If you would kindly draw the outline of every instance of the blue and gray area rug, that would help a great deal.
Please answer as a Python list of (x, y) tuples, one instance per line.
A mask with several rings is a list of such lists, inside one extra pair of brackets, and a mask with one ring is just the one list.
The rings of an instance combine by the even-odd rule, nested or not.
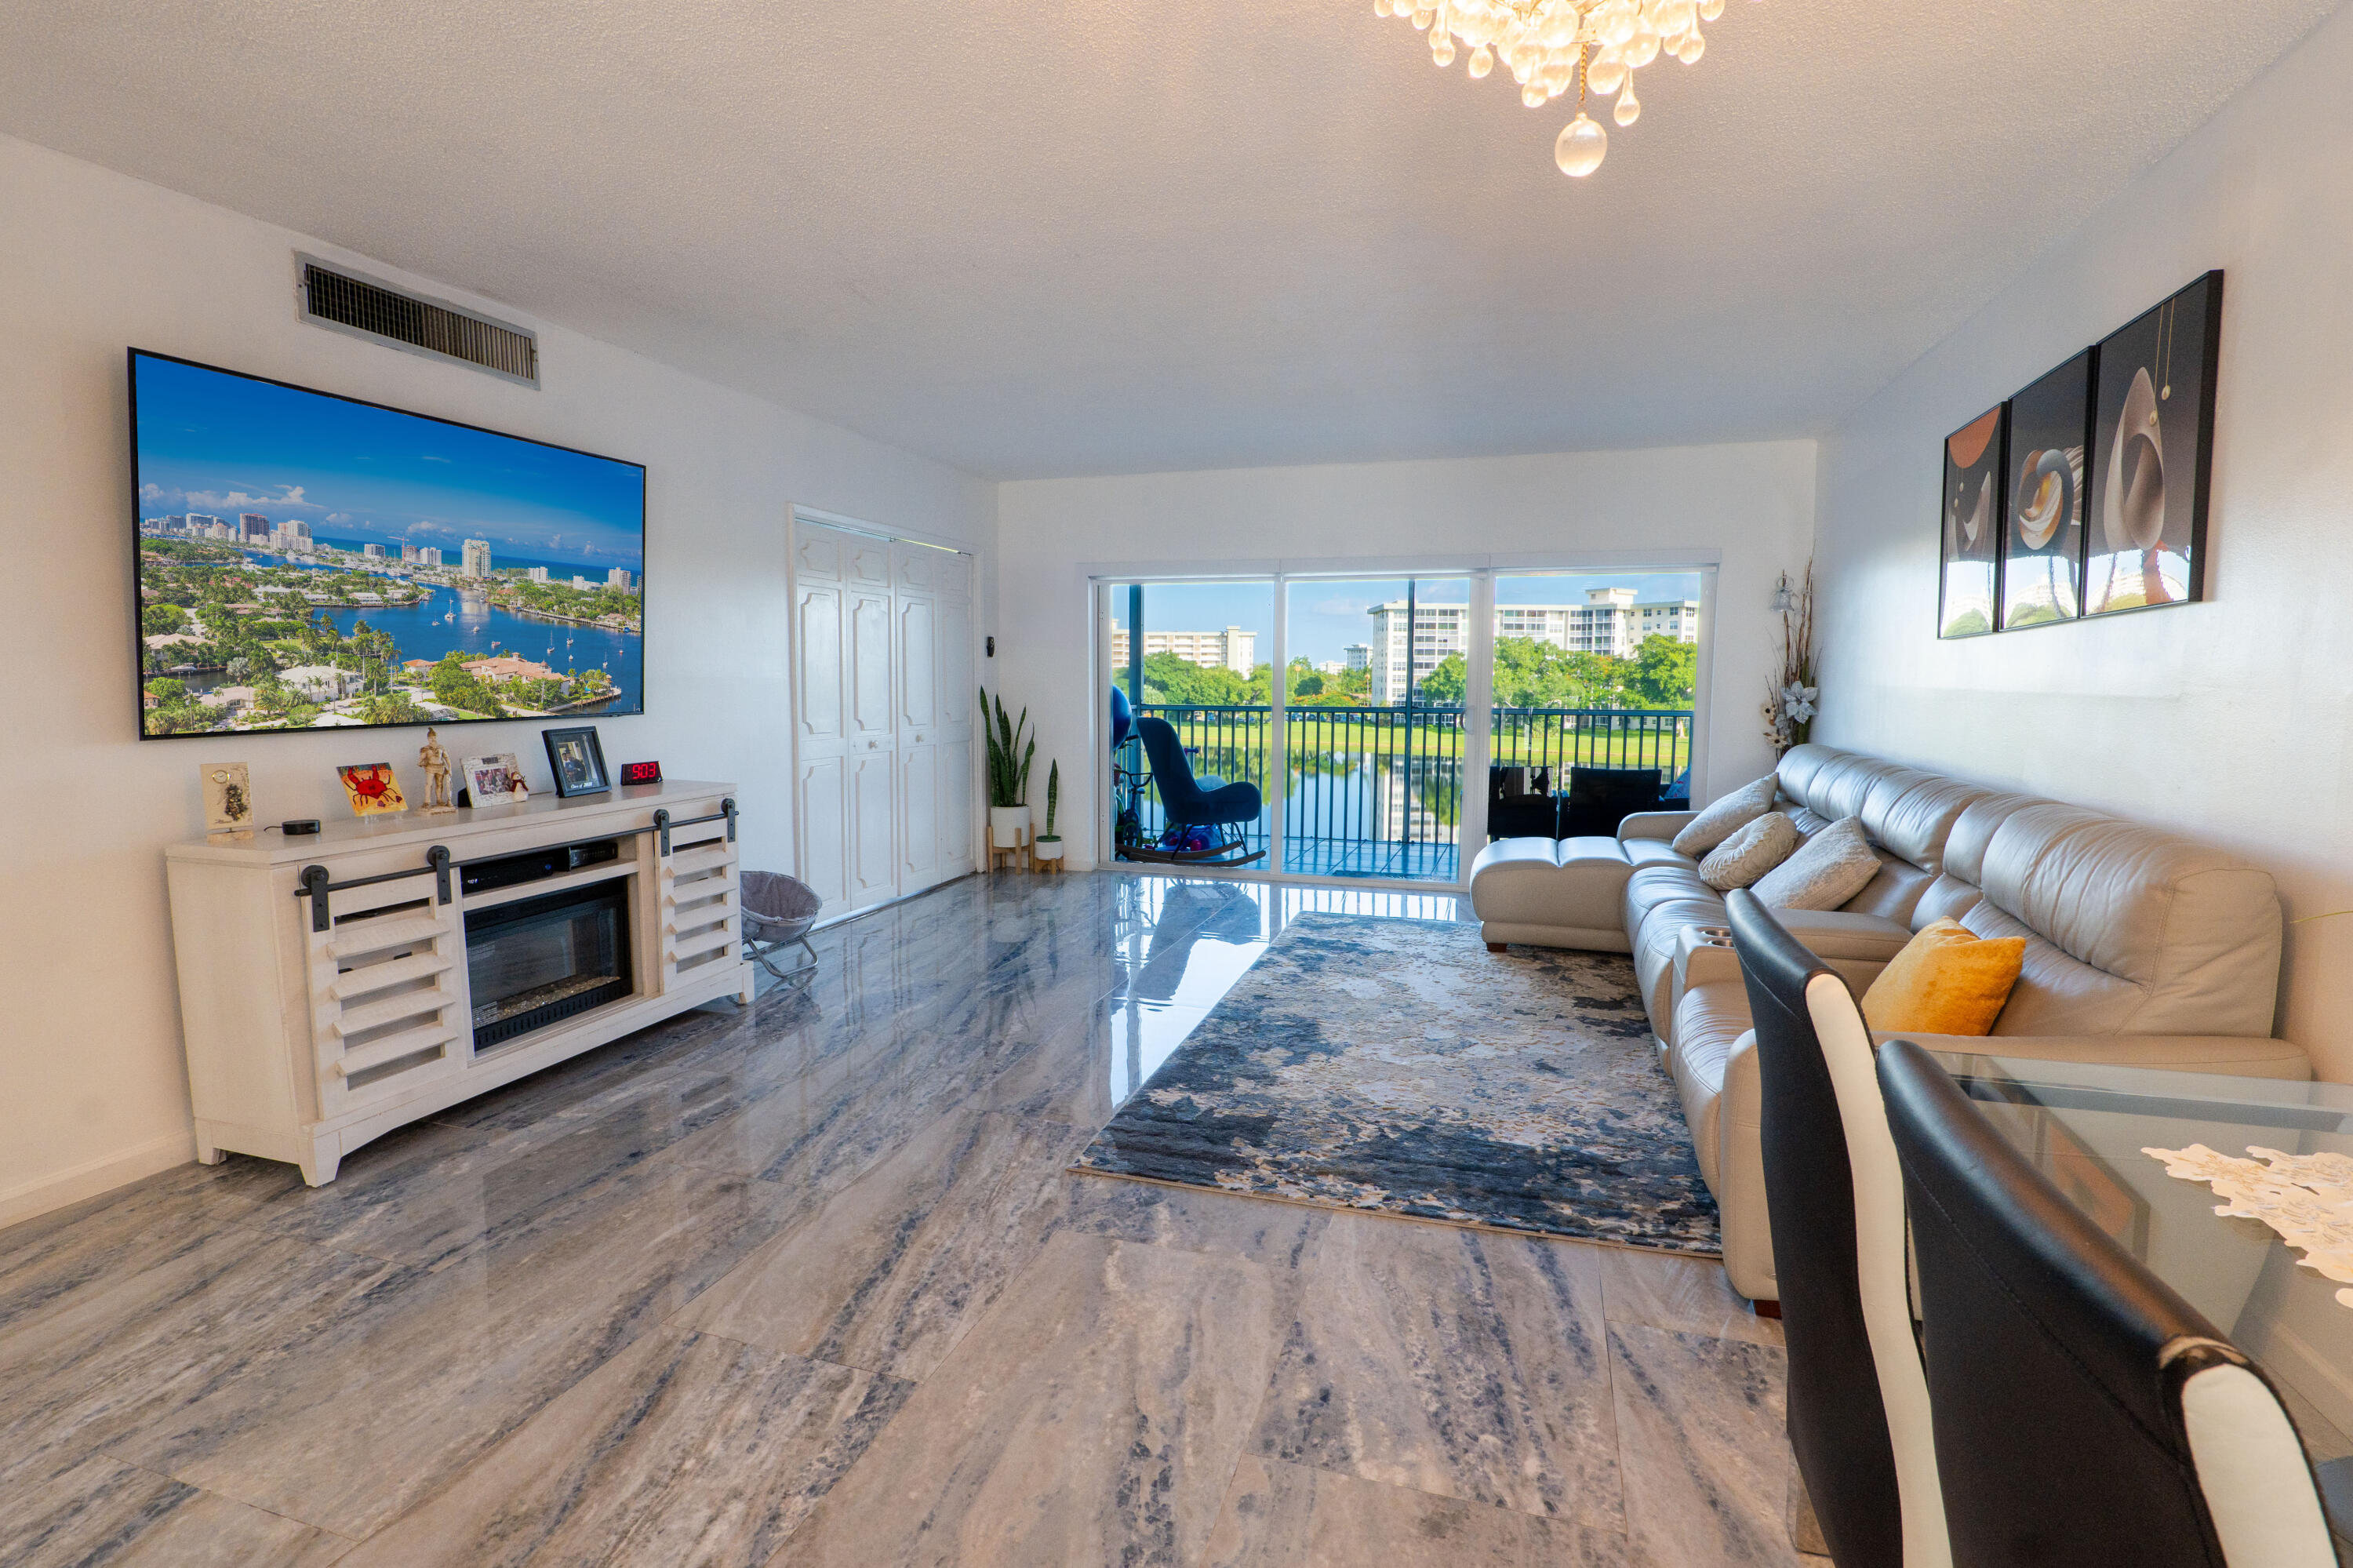
[(1475, 926), (1311, 913), (1298, 916), (1078, 1158), (1074, 1170), (1345, 1208), (1704, 1255), (1720, 1253), (1717, 1209), (1702, 1179), (1672, 1086), (1658, 1065), (1628, 957), (1522, 948), (1487, 953)]

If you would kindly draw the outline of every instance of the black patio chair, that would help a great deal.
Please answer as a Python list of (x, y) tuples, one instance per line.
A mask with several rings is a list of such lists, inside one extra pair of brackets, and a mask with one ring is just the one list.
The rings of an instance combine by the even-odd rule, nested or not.
[[(1171, 828), (1220, 829), (1259, 819), (1264, 803), (1259, 788), (1245, 781), (1198, 780), (1174, 726), (1163, 718), (1148, 715), (1138, 717), (1135, 732), (1145, 751), (1161, 800), (1165, 820)], [(1244, 853), (1245, 842), (1238, 835), (1205, 849), (1195, 851), (1140, 845), (1124, 848), (1122, 853), (1133, 859), (1215, 867), (1243, 865), (1265, 858), (1265, 850)]]

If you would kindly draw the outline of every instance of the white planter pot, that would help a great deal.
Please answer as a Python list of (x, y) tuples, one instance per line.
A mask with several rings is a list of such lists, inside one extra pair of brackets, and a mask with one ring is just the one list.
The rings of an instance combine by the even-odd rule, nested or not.
[(988, 812), (993, 846), (1002, 849), (1018, 846), (1026, 840), (1029, 824), (1029, 809), (1024, 805), (1003, 808), (992, 807)]
[(1063, 842), (1058, 838), (1051, 840), (1039, 840), (1033, 842), (1031, 853), (1034, 859), (1042, 862), (1054, 862), (1063, 858)]

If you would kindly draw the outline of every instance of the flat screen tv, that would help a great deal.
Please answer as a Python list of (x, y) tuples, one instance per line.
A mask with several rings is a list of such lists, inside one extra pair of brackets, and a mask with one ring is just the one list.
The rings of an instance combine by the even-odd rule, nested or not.
[(645, 472), (643, 466), (133, 349), (130, 353), (135, 526), (137, 666), (142, 738), (306, 728), (434, 725), (643, 713)]

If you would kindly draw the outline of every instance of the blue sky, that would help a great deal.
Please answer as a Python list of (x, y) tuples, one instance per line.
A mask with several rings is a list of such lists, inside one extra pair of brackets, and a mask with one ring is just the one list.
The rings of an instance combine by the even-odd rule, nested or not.
[[(1289, 652), (1314, 662), (1337, 662), (1347, 643), (1368, 641), (1371, 623), (1367, 612), (1372, 605), (1406, 597), (1405, 578), (1295, 582), (1290, 583)], [(1146, 584), (1145, 630), (1217, 630), (1231, 624), (1258, 633), (1258, 660), (1267, 662), (1271, 656), (1274, 591), (1272, 583)], [(1584, 603), (1588, 588), (1630, 586), (1641, 602), (1700, 598), (1699, 575), (1548, 574), (1497, 577), (1497, 602), (1508, 604)], [(1416, 598), (1434, 602), (1468, 602), (1468, 578), (1422, 578)], [(1126, 625), (1128, 599), (1124, 585), (1114, 595), (1113, 611), (1116, 623)]]
[(501, 556), (642, 572), (644, 475), (636, 466), (142, 355), (137, 362), (138, 470), (141, 516), (198, 511), (233, 519), (241, 512), (309, 523), (315, 536), (440, 546), (453, 560), (464, 538), (490, 539), (494, 565)]

